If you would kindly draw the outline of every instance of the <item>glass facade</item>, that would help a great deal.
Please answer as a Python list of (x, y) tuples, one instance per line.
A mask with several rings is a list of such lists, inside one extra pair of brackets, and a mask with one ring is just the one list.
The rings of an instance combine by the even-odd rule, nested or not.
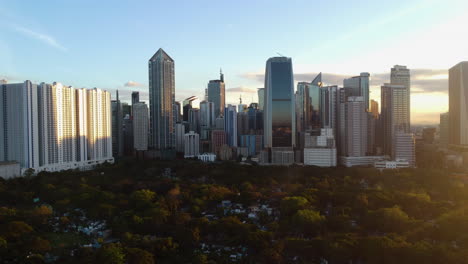
[(293, 147), (295, 140), (295, 108), (292, 63), (290, 58), (282, 57), (274, 57), (276, 58), (271, 58), (267, 61), (266, 76), (265, 81), (266, 79), (266, 103), (265, 136), (265, 147)]

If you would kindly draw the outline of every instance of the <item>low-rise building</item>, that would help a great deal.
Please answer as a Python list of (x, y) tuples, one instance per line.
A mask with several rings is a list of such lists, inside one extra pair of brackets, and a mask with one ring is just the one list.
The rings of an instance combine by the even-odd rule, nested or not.
[(394, 169), (409, 168), (411, 163), (406, 160), (396, 160), (394, 161), (378, 161), (374, 163), (374, 167), (377, 169)]
[(20, 163), (12, 161), (6, 161), (4, 162), (0, 162), (0, 177), (4, 179), (8, 179), (21, 176), (21, 174)]

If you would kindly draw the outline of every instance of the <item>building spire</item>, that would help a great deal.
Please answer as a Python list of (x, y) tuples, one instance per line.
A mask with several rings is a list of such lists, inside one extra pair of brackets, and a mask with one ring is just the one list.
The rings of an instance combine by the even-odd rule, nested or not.
[(224, 74), (222, 72), (222, 68), (220, 68), (220, 81), (223, 82), (224, 82)]
[(240, 104), (242, 104), (242, 98), (240, 93), (239, 101), (240, 99)]

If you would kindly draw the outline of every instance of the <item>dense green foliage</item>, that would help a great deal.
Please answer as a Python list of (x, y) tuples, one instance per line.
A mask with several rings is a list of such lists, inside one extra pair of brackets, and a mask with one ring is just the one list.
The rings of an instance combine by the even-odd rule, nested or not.
[[(88, 172), (72, 171), (57, 173), (41, 173), (35, 177), (18, 178), (0, 182), (0, 262), (10, 263), (230, 263), (325, 263), (399, 263), (468, 263), (468, 191), (464, 177), (435, 169), (414, 169), (380, 172), (376, 170), (359, 168), (348, 169), (340, 168), (243, 166), (233, 163), (205, 164), (197, 161), (139, 162), (128, 160), (115, 165), (107, 165)], [(88, 232), (85, 226), (102, 226), (99, 232)]]

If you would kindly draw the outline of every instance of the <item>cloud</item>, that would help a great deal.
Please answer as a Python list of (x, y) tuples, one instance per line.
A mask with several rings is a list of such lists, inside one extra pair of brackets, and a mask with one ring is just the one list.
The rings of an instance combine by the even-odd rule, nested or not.
[[(411, 69), (411, 93), (448, 93), (448, 70), (442, 69)], [(354, 75), (349, 75), (330, 73), (322, 73), (322, 80), (325, 85), (334, 85), (343, 86), (343, 79), (352, 77)], [(390, 72), (386, 72), (384, 73), (371, 73), (370, 86), (376, 88), (378, 88), (385, 83), (390, 83)], [(319, 73), (298, 73), (294, 74), (294, 80), (297, 82), (307, 81), (308, 82), (312, 81)], [(264, 73), (246, 73), (241, 75), (241, 77), (263, 83), (264, 81)]]
[(14, 28), (16, 31), (21, 33), (27, 36), (41, 41), (50, 46), (58, 49), (62, 51), (67, 51), (67, 48), (66, 48), (60, 44), (57, 40), (51, 36), (33, 31), (27, 28), (21, 26), (15, 25)]
[(125, 83), (124, 86), (127, 87), (145, 87), (145, 85), (134, 81), (129, 81)]
[(226, 92), (233, 92), (250, 93), (257, 93), (257, 89), (245, 87), (241, 86), (242, 87), (238, 87), (230, 88), (226, 89)]

